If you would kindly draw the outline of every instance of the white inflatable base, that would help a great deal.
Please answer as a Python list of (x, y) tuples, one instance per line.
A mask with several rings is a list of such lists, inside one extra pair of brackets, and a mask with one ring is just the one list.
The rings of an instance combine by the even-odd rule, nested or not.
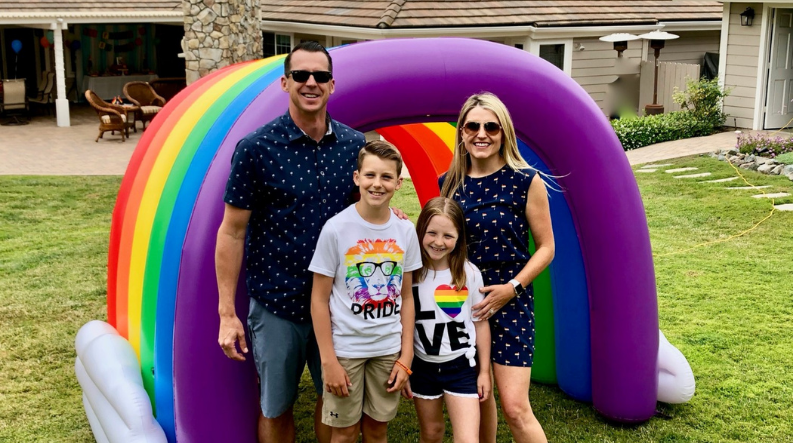
[(150, 399), (143, 386), (140, 366), (135, 353), (128, 341), (119, 335), (115, 329), (105, 322), (94, 320), (84, 325), (78, 332), (75, 342), (77, 357), (75, 363), (75, 373), (83, 391), (83, 401), (88, 419), (97, 442), (102, 443), (167, 443), (166, 435), (153, 416)]
[(659, 373), (657, 397), (658, 401), (666, 403), (677, 404), (688, 402), (693, 396), (695, 392), (695, 381), (693, 372), (684, 355), (667, 340), (662, 332), (659, 330), (659, 342), (658, 365)]

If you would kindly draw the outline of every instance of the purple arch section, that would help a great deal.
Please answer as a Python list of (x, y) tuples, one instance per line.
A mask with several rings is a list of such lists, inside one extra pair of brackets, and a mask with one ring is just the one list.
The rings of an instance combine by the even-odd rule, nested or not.
[[(487, 89), (502, 98), (513, 115), (519, 138), (525, 141), (560, 179), (578, 232), (589, 290), (592, 344), (593, 406), (606, 417), (627, 422), (648, 420), (653, 414), (656, 405), (658, 325), (654, 275), (648, 230), (637, 185), (620, 144), (602, 113), (585, 92), (555, 67), (521, 50), (483, 41), (451, 38), (439, 39), (384, 40), (346, 46), (332, 51), (337, 88), (328, 107), (333, 117), (363, 131), (391, 124), (430, 121), (452, 121), (467, 96)], [(229, 160), (238, 139), (287, 110), (287, 97), (275, 83), (256, 96), (240, 116), (221, 145), (205, 177), (186, 236), (179, 279), (174, 334), (174, 377), (177, 440), (194, 442), (231, 441), (255, 441), (256, 383), (252, 365), (228, 361), (217, 345), (217, 296), (213, 254), (216, 232), (223, 215), (222, 195), (229, 170)], [(243, 317), (247, 311), (245, 292), (238, 291), (238, 312)]]

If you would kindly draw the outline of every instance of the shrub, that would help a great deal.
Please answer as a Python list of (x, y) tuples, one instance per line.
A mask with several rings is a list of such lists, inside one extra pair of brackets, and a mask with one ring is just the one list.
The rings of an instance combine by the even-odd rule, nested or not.
[(736, 146), (740, 152), (747, 154), (759, 155), (764, 157), (775, 158), (782, 154), (793, 152), (793, 138), (784, 138), (780, 136), (769, 136), (768, 134), (758, 133), (754, 135), (750, 134), (739, 134)]
[(687, 80), (686, 85), (686, 91), (681, 91), (677, 90), (673, 95), (673, 101), (678, 104), (685, 110), (690, 111), (695, 120), (708, 124), (715, 128), (722, 126), (727, 116), (722, 110), (722, 103), (724, 98), (729, 95), (730, 91), (729, 89), (722, 90), (718, 83), (718, 78), (710, 80), (704, 79), (697, 80)]
[(626, 151), (657, 143), (674, 140), (713, 134), (715, 130), (711, 124), (694, 118), (691, 111), (678, 111), (665, 114), (647, 116), (643, 117), (625, 118), (614, 120), (611, 123), (623, 147)]
[(793, 152), (789, 152), (780, 155), (776, 157), (776, 160), (782, 163), (789, 164), (793, 164)]
[(693, 137), (710, 135), (719, 131), (727, 116), (722, 111), (721, 105), (723, 98), (729, 95), (729, 90), (722, 91), (717, 79), (709, 80), (702, 79), (698, 81), (689, 80), (685, 91), (678, 91), (673, 94), (673, 100), (682, 106), (683, 110), (664, 114), (640, 117), (614, 119), (611, 123), (625, 151), (657, 143)]

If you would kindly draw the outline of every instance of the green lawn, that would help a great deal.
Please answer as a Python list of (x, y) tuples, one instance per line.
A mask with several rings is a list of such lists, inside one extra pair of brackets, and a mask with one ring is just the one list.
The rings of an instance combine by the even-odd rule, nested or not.
[[(533, 408), (551, 441), (642, 442), (770, 442), (793, 441), (793, 320), (793, 212), (777, 212), (754, 229), (736, 239), (729, 237), (747, 230), (770, 213), (772, 202), (748, 197), (759, 192), (722, 189), (743, 183), (701, 184), (659, 172), (636, 174), (645, 204), (655, 258), (661, 328), (669, 340), (687, 356), (697, 378), (697, 392), (691, 402), (678, 406), (658, 405), (665, 416), (634, 427), (614, 424), (598, 416), (589, 405), (571, 400), (556, 387), (533, 385), (531, 393)], [(74, 376), (74, 337), (78, 328), (90, 319), (105, 319), (106, 256), (111, 213), (121, 177), (5, 177), (0, 177), (0, 442), (90, 442), (92, 437), (82, 406), (79, 387)], [(419, 438), (412, 404), (403, 401), (398, 417), (390, 427), (391, 442), (414, 442)], [(728, 164), (702, 156), (669, 161), (677, 166), (695, 166), (719, 179), (736, 174)], [(791, 180), (740, 170), (752, 184), (772, 184), (765, 192), (793, 191)], [(312, 395), (305, 395), (298, 404), (299, 441), (312, 441), (310, 412)], [(409, 182), (397, 195), (394, 205), (403, 208), (415, 221), (419, 205)], [(510, 441), (506, 425), (502, 423), (499, 441)], [(789, 197), (776, 203), (793, 203)], [(728, 241), (698, 246), (716, 240)]]

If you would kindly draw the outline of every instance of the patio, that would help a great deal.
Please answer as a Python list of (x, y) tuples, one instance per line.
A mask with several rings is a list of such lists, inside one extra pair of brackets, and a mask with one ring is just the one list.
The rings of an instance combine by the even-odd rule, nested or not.
[(119, 134), (112, 135), (108, 132), (98, 142), (94, 142), (97, 135), (99, 123), (96, 113), (88, 104), (70, 104), (71, 118), (71, 127), (57, 127), (55, 115), (31, 114), (30, 124), (19, 126), (0, 126), (0, 175), (123, 175), (133, 151), (142, 134), (139, 124), (137, 133), (131, 130), (129, 139), (123, 143)]

